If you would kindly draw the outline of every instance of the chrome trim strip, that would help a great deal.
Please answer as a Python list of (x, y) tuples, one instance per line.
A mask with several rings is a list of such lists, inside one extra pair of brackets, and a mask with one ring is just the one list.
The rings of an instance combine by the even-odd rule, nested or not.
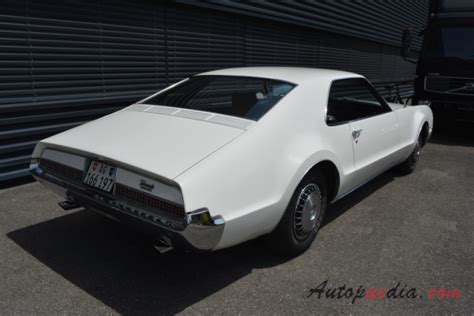
[(250, 120), (231, 117), (218, 114), (215, 115), (208, 119), (208, 122), (210, 122), (228, 126), (241, 129), (247, 129), (250, 125), (254, 124), (254, 122)]
[(205, 111), (191, 109), (187, 109), (168, 106), (154, 105), (149, 105), (145, 103), (143, 104), (135, 104), (124, 109), (125, 111), (129, 111), (149, 113), (179, 117), (191, 119), (199, 121), (208, 122), (227, 126), (245, 130), (246, 129), (255, 123), (255, 121), (248, 119)]

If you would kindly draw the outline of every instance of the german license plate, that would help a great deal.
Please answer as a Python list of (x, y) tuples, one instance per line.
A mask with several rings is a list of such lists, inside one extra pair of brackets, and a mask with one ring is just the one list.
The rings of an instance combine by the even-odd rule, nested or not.
[(97, 161), (92, 161), (87, 172), (83, 182), (88, 185), (99, 189), (108, 192), (110, 192), (115, 182), (116, 167), (111, 166)]

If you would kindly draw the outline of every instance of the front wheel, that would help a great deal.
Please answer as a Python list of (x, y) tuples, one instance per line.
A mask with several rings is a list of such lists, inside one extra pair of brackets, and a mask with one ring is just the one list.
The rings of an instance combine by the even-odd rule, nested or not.
[(307, 250), (311, 245), (321, 225), (326, 210), (327, 198), (326, 182), (322, 173), (318, 171), (310, 174), (303, 179), (296, 189), (284, 214), (280, 222), (274, 231), (267, 237), (267, 243), (271, 249), (280, 254), (288, 256), (295, 256), (300, 254)]

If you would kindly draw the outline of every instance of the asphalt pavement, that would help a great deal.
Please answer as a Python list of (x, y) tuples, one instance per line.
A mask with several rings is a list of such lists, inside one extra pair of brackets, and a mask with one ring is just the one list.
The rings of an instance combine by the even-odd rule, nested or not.
[(0, 314), (154, 314), (307, 314), (324, 313), (339, 314), (396, 313), (474, 314), (474, 232), (474, 128), (467, 127), (461, 131), (437, 133), (423, 150), (417, 170), (410, 176), (400, 176), (392, 171), (386, 172), (363, 187), (330, 207), (325, 223), (313, 245), (306, 253), (294, 259), (283, 259), (271, 254), (259, 240), (210, 254), (195, 254), (176, 251), (158, 254), (146, 238), (90, 211), (82, 210), (63, 212), (56, 203), (61, 199), (37, 183), (22, 180), (6, 184), (0, 191)]

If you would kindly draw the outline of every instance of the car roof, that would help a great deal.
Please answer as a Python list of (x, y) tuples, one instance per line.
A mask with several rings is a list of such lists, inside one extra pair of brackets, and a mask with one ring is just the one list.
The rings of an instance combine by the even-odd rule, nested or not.
[(364, 77), (354, 73), (336, 70), (318, 68), (294, 67), (275, 67), (247, 67), (231, 68), (211, 71), (199, 74), (200, 75), (214, 75), (237, 76), (251, 77), (272, 79), (285, 81), (297, 84), (313, 80), (334, 80), (355, 77)]

